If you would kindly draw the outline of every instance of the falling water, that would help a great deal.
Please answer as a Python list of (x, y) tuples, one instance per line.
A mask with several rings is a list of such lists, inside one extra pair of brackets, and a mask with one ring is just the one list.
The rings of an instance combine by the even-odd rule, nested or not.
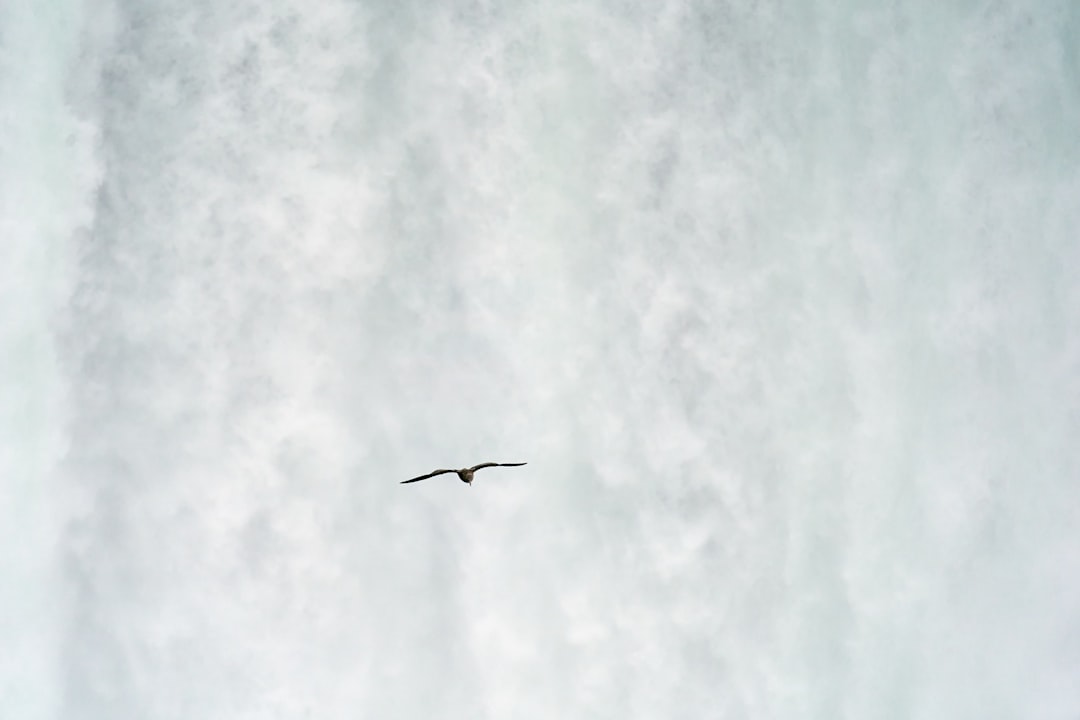
[[(113, 720), (280, 718), (904, 718), (1080, 718), (1080, 303), (1080, 6), (1066, 0), (786, 3), (775, 0), (517, 2), (64, 0), (44, 12), (31, 0), (9, 0), (0, 12), (0, 716)], [(449, 476), (401, 487), (399, 479), (488, 460), (529, 464), (481, 471), (471, 489)]]

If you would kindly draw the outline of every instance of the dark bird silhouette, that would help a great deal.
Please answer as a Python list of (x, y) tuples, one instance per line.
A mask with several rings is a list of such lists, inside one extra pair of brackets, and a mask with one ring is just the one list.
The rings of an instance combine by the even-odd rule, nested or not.
[(490, 467), (514, 467), (528, 464), (524, 462), (518, 463), (501, 463), (487, 462), (469, 468), (457, 469), (440, 469), (424, 475), (403, 481), (399, 484), (404, 484), (411, 483), (427, 479), (441, 474), (456, 473), (460, 480), (471, 486), (475, 472), (480, 469)]

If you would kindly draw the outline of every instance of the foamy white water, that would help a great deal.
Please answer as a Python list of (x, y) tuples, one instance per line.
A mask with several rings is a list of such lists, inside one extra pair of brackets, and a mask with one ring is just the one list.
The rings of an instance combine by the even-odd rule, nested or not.
[[(1080, 13), (1068, 2), (852, 4), (840, 10), (773, 3), (363, 3), (83, 3), (44, 17), (12, 1), (1, 10), (0, 263), (0, 469), (4, 500), (0, 645), (19, 649), (0, 660), (0, 716), (74, 718), (1075, 718), (1080, 712), (1080, 291), (1073, 268), (1080, 267)], [(398, 481), (432, 469), (490, 460), (528, 462), (527, 467), (482, 471), (472, 489), (445, 477), (402, 487)]]

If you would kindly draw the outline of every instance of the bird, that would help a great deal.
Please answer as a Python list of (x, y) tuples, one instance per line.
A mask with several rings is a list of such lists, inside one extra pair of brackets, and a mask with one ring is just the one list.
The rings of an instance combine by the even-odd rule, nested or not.
[(467, 468), (459, 469), (439, 469), (427, 474), (407, 480), (401, 481), (400, 485), (419, 481), (443, 474), (456, 473), (461, 481), (471, 486), (474, 474), (477, 470), (489, 467), (516, 467), (528, 464), (524, 462), (516, 463), (501, 463), (487, 462)]

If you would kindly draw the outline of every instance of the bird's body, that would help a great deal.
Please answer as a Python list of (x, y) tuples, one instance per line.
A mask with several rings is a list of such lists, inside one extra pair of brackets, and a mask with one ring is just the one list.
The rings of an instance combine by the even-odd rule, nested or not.
[(455, 473), (461, 481), (471, 486), (475, 472), (480, 469), (490, 467), (511, 467), (522, 466), (528, 463), (497, 463), (489, 462), (466, 468), (458, 469), (440, 469), (424, 475), (400, 482), (403, 484), (412, 483), (439, 475), (451, 473)]

